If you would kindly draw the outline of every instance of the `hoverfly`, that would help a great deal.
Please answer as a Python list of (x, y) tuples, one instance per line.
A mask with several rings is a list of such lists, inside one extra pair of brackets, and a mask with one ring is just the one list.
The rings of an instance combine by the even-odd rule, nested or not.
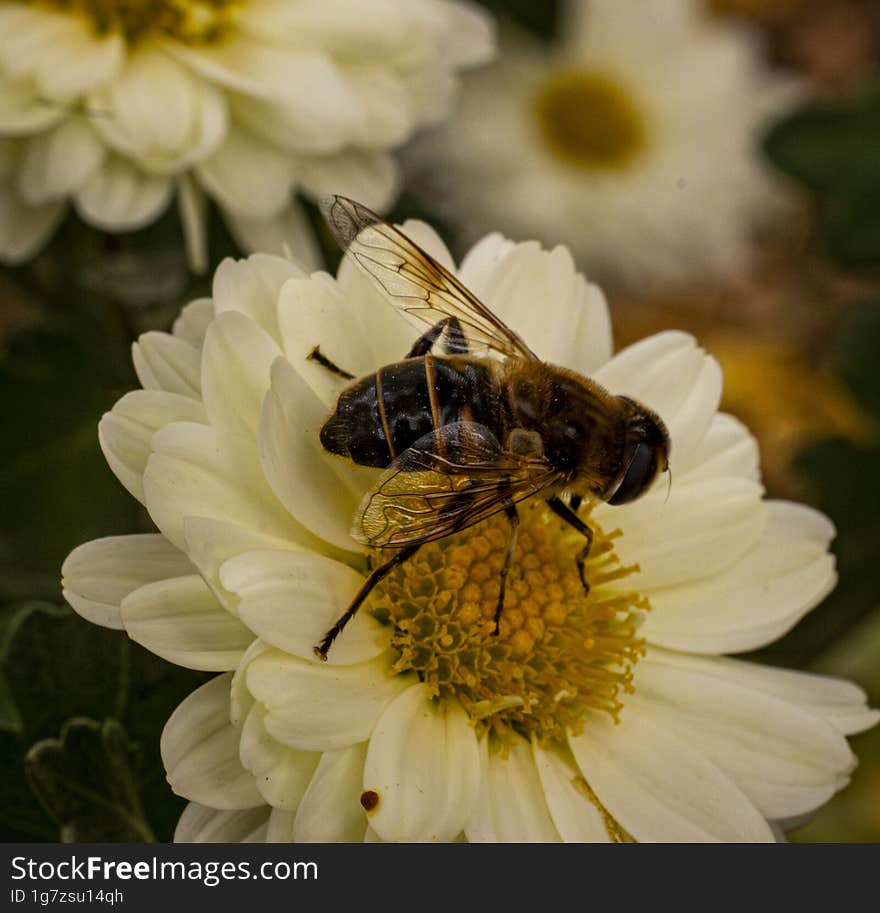
[(396, 307), (430, 324), (403, 359), (358, 380), (315, 350), (312, 356), (330, 370), (352, 381), (339, 395), (336, 409), (320, 430), (322, 447), (359, 465), (385, 469), (362, 503), (351, 535), (371, 549), (396, 549), (390, 558), (373, 569), (351, 603), (314, 650), (321, 660), (372, 589), (424, 544), (450, 535), (503, 511), (510, 522), (510, 537), (500, 576), (500, 590), (495, 617), (495, 633), (503, 609), (506, 581), (516, 544), (519, 502), (540, 494), (554, 513), (584, 536), (585, 544), (574, 558), (584, 589), (590, 589), (583, 570), (592, 545), (592, 530), (577, 513), (584, 498), (620, 505), (640, 497), (667, 466), (671, 442), (664, 423), (653, 411), (629, 397), (612, 395), (597, 383), (573, 371), (545, 363), (452, 274), (393, 225), (353, 200), (335, 195), (322, 205), (324, 218), (342, 248)]

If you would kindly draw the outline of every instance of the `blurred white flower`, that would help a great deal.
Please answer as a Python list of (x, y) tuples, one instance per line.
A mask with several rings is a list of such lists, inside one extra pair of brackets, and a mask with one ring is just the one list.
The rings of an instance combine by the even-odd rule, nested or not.
[[(343, 382), (307, 356), (315, 349), (357, 376), (402, 358), (415, 332), (346, 259), (336, 279), (264, 254), (219, 265), (210, 298), (188, 304), (170, 334), (147, 332), (134, 347), (134, 364), (144, 389), (125, 395), (99, 424), (102, 449), (119, 480), (145, 505), (159, 533), (97, 540), (75, 549), (62, 568), (66, 598), (84, 618), (118, 629), (172, 663), (222, 673), (188, 697), (169, 719), (162, 738), (163, 757), (172, 789), (191, 801), (177, 829), (178, 840), (386, 840), (577, 841), (773, 840), (772, 826), (817, 808), (846, 783), (855, 761), (844, 736), (876, 722), (859, 688), (845, 681), (760, 666), (720, 655), (758, 648), (780, 636), (823, 599), (836, 580), (828, 519), (805, 506), (763, 499), (755, 441), (740, 423), (717, 411), (722, 382), (718, 366), (686, 333), (664, 332), (612, 356), (609, 317), (602, 293), (576, 272), (569, 252), (488, 236), (469, 252), (458, 271), (463, 281), (547, 360), (578, 370), (655, 408), (670, 428), (675, 479), (668, 501), (665, 480), (635, 504), (593, 509), (596, 538), (587, 571), (592, 590), (586, 597), (574, 568), (575, 542), (540, 503), (525, 509), (499, 637), (491, 633), (504, 540), (493, 521), (429, 546), (379, 586), (321, 663), (312, 649), (362, 584), (366, 558), (348, 533), (359, 501), (375, 474), (324, 452), (318, 436)], [(451, 269), (451, 256), (429, 227), (409, 222), (405, 230)]]
[(508, 31), (498, 63), (473, 76), (455, 116), (415, 146), (412, 168), (432, 167), (437, 196), (476, 238), (489, 226), (520, 236), (536, 236), (551, 244), (564, 241), (592, 274), (632, 284), (730, 275), (747, 268), (753, 231), (786, 210), (786, 195), (763, 168), (757, 147), (767, 118), (792, 103), (801, 91), (791, 78), (770, 73), (756, 35), (731, 21), (711, 18), (702, 0), (667, 0), (657, 3), (633, 3), (616, 0), (565, 0), (556, 41), (551, 45)]
[(154, 221), (176, 197), (193, 267), (205, 268), (204, 195), (217, 201), (234, 235), (245, 249), (281, 250), (285, 241), (300, 250), (312, 250), (314, 242), (294, 194), (312, 196), (342, 189), (382, 209), (396, 193), (397, 168), (389, 152), (421, 126), (441, 120), (451, 108), (458, 69), (488, 60), (494, 51), (490, 23), (484, 14), (456, 0), (240, 0), (49, 0), (39, 3), (0, 0), (0, 260), (14, 264), (28, 259), (47, 241), (71, 202), (84, 221), (110, 232), (135, 230)]

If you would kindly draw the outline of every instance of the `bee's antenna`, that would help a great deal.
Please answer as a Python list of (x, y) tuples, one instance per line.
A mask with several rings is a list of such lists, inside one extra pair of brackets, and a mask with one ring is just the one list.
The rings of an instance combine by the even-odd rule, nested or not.
[(668, 503), (669, 498), (671, 494), (672, 478), (672, 472), (671, 468), (667, 463), (666, 471), (668, 474), (668, 480), (667, 495), (664, 503)]

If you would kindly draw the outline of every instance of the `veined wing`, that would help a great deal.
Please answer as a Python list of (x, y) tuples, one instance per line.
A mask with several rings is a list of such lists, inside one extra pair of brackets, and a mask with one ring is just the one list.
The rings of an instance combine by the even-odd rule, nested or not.
[(505, 356), (529, 359), (537, 358), (522, 339), (498, 318), (452, 274), (402, 232), (363, 205), (344, 197), (334, 196), (321, 203), (321, 209), (329, 227), (340, 245), (389, 298), (394, 305), (432, 325), (447, 317), (457, 318), (470, 342)]
[(352, 534), (357, 540), (370, 547), (387, 548), (432, 541), (473, 525), (504, 509), (509, 502), (516, 503), (540, 492), (559, 480), (560, 476), (543, 458), (523, 458), (502, 450), (496, 438), (483, 426), (472, 423), (453, 423), (426, 435), (405, 451), (388, 467), (362, 502)]

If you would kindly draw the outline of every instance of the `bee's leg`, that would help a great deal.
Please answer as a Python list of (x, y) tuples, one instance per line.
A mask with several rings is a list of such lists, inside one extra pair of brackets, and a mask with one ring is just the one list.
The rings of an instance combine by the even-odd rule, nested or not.
[(519, 516), (514, 502), (508, 498), (504, 506), (505, 512), (510, 522), (511, 531), (504, 562), (500, 572), (500, 588), (494, 620), (495, 627), (493, 633), (498, 635), (500, 619), (504, 604), (507, 579), (510, 567), (516, 546), (519, 522)]
[(320, 347), (316, 345), (307, 356), (307, 360), (315, 362), (325, 368), (332, 373), (347, 380), (352, 380), (356, 376), (341, 368), (320, 352)]
[(406, 357), (419, 357), (429, 353), (445, 329), (446, 331), (443, 348), (446, 354), (468, 354), (468, 345), (459, 321), (454, 317), (448, 317), (441, 320), (430, 328), (420, 337), (415, 342)]
[(326, 661), (329, 650), (335, 640), (347, 624), (354, 616), (363, 602), (376, 585), (382, 581), (392, 570), (413, 556), (420, 547), (421, 543), (406, 546), (386, 562), (373, 570), (364, 582), (347, 609), (326, 633), (320, 643), (314, 648), (314, 652), (322, 661)]
[(569, 500), (569, 505), (576, 514), (578, 512), (583, 500), (581, 496), (576, 494), (572, 494)]
[(548, 498), (546, 503), (557, 515), (586, 538), (586, 544), (576, 557), (576, 563), (579, 575), (586, 594), (591, 590), (585, 574), (585, 564), (592, 548), (593, 536), (593, 531), (575, 512), (572, 508), (557, 497)]

